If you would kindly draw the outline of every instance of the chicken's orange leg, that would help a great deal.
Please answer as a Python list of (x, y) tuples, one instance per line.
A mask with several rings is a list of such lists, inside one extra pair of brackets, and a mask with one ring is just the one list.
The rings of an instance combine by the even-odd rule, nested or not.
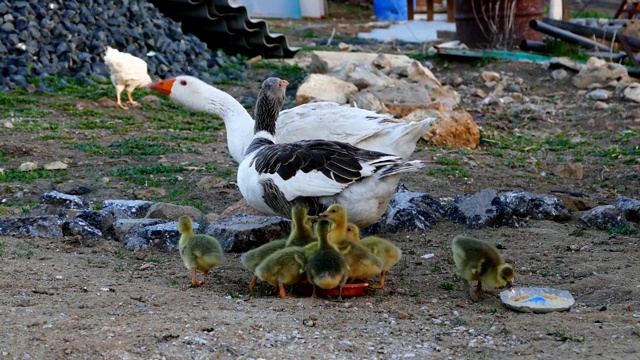
[(131, 93), (132, 92), (128, 90), (126, 91), (129, 101), (129, 103), (133, 106), (139, 106), (141, 105), (137, 102), (133, 100)]
[(197, 278), (196, 270), (197, 269), (193, 268), (191, 274), (192, 280), (191, 280), (193, 288), (194, 287), (198, 287), (199, 285)]
[(123, 86), (125, 85), (116, 85), (115, 87), (116, 89), (117, 105), (123, 109), (127, 110), (127, 107), (124, 106), (121, 101), (121, 94), (125, 87)]

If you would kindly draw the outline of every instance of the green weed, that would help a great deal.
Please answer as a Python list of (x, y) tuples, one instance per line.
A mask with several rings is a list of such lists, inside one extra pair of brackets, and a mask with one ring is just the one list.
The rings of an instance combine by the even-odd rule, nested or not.
[(446, 282), (444, 282), (439, 286), (443, 289), (449, 291), (454, 289), (454, 285), (452, 283)]
[(304, 69), (297, 65), (293, 65), (285, 63), (280, 63), (272, 61), (262, 61), (253, 65), (254, 68), (265, 69), (272, 71), (268, 76), (275, 76), (288, 81), (289, 83), (288, 89), (297, 89), (306, 77), (307, 73)]
[(633, 235), (640, 234), (640, 230), (626, 225), (622, 227), (612, 227), (607, 229), (607, 232), (610, 234)]
[(155, 175), (170, 174), (178, 173), (186, 170), (183, 166), (156, 164), (155, 165), (135, 167), (134, 168), (118, 169), (110, 173), (111, 176), (115, 176), (123, 179), (129, 182), (142, 186), (152, 186), (157, 187), (161, 185), (161, 179), (154, 176)]
[(150, 135), (149, 136), (128, 138), (116, 141), (106, 147), (93, 143), (87, 143), (75, 144), (74, 147), (78, 149), (89, 153), (93, 155), (102, 155), (114, 158), (118, 158), (124, 156), (134, 156), (138, 157), (151, 156), (158, 156), (173, 153), (198, 153), (197, 149), (179, 144), (169, 144), (162, 142), (163, 136)]
[(23, 172), (18, 170), (5, 169), (3, 173), (0, 173), (0, 182), (19, 182), (28, 184), (38, 179), (54, 179), (58, 180), (62, 179), (65, 174), (61, 172), (41, 169), (30, 171)]

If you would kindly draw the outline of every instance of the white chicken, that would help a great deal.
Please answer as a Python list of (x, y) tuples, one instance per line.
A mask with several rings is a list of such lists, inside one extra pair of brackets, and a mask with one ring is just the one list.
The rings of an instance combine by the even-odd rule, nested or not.
[(105, 63), (110, 70), (112, 82), (116, 89), (117, 105), (123, 109), (128, 109), (121, 103), (121, 92), (126, 89), (129, 104), (133, 106), (140, 105), (132, 98), (131, 93), (137, 88), (149, 86), (153, 81), (148, 74), (147, 63), (142, 59), (127, 53), (122, 52), (108, 46), (104, 56)]

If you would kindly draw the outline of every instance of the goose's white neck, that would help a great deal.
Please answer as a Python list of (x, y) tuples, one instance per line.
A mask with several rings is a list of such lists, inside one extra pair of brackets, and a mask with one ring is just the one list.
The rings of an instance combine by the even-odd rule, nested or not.
[(236, 162), (240, 163), (248, 146), (252, 140), (255, 122), (245, 108), (234, 98), (230, 95), (222, 91), (212, 87), (208, 93), (206, 101), (202, 103), (204, 107), (203, 111), (219, 115), (223, 119), (226, 128), (228, 148), (231, 155)]

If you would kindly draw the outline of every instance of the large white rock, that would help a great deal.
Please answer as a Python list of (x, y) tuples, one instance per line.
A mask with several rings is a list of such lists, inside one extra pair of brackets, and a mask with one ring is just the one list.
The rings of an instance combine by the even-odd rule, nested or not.
[(307, 103), (315, 100), (320, 101), (328, 101), (335, 102), (339, 104), (346, 104), (350, 96), (354, 94), (358, 91), (357, 87), (351, 83), (343, 81), (327, 75), (321, 74), (311, 74), (299, 88), (296, 97), (296, 104), (299, 105)]
[(624, 89), (623, 96), (627, 99), (640, 103), (640, 83), (632, 83)]
[(322, 51), (312, 51), (311, 58), (310, 71), (314, 73), (326, 73), (331, 72), (343, 64), (351, 62), (362, 65), (373, 65), (379, 68), (384, 68), (391, 69), (403, 66), (407, 68), (414, 60), (405, 55), (368, 53), (364, 52), (344, 52)]

